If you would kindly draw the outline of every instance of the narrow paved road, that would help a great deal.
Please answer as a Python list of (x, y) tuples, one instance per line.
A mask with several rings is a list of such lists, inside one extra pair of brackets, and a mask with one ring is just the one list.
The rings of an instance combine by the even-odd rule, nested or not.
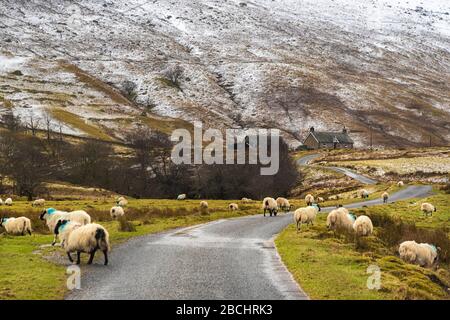
[[(375, 184), (378, 182), (375, 180), (359, 174), (349, 169), (340, 167), (326, 166), (320, 166), (324, 168), (330, 169), (337, 172), (342, 173), (362, 183), (367, 184)], [(307, 165), (312, 161), (317, 158), (320, 157), (320, 154), (312, 154), (300, 158), (297, 160), (297, 164), (300, 165)]]
[[(193, 227), (180, 229), (164, 233), (139, 237), (113, 249), (110, 259), (110, 265), (106, 266), (101, 265), (102, 259), (97, 260), (95, 265), (83, 266), (82, 289), (72, 292), (66, 299), (307, 299), (306, 295), (298, 286), (280, 260), (273, 243), (274, 236), (292, 222), (292, 214), (282, 214), (277, 217), (265, 217), (258, 215), (217, 221)], [(390, 201), (396, 201), (414, 197), (424, 197), (430, 194), (431, 186), (410, 186), (391, 196)], [(353, 203), (345, 207), (353, 208), (381, 204), (381, 199)], [(325, 208), (325, 212), (333, 208)]]

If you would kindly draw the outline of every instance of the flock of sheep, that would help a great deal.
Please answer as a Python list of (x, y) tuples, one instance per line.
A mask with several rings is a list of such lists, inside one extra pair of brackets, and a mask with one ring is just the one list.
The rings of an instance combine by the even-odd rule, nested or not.
[[(97, 250), (101, 250), (104, 255), (104, 264), (108, 265), (108, 252), (110, 251), (109, 234), (103, 226), (91, 222), (91, 218), (85, 210), (78, 210), (70, 212), (60, 211), (53, 208), (48, 208), (41, 213), (40, 219), (45, 221), (48, 228), (55, 236), (51, 245), (55, 245), (59, 237), (61, 247), (65, 250), (70, 262), (74, 262), (71, 253), (77, 252), (76, 264), (80, 264), (80, 256), (81, 252), (90, 254), (88, 264), (91, 264)], [(368, 216), (362, 215), (357, 218), (344, 207), (340, 206), (327, 214), (326, 225), (329, 230), (345, 230), (352, 233), (358, 237), (367, 237), (373, 233), (373, 225), (371, 220)], [(404, 261), (426, 267), (432, 267), (436, 263), (438, 256), (438, 249), (434, 245), (412, 241), (405, 241), (399, 245), (399, 255)], [(298, 233), (303, 225), (313, 225), (317, 215), (322, 210), (318, 202), (324, 202), (323, 197), (317, 197), (317, 203), (313, 195), (309, 194), (305, 197), (306, 206), (295, 210), (293, 215)], [(19, 235), (32, 234), (31, 220), (25, 217), (16, 218), (0, 218), (0, 225), (8, 234)], [(294, 209), (287, 198), (279, 197), (275, 199), (267, 196), (262, 203), (263, 215), (277, 216), (278, 211), (288, 212)], [(114, 220), (125, 215), (124, 207), (128, 205), (128, 200), (124, 197), (120, 197), (116, 199), (116, 205), (110, 209), (110, 215)], [(422, 203), (421, 210), (427, 216), (436, 211), (436, 207), (429, 203)], [(45, 199), (38, 199), (32, 202), (33, 207), (45, 205)], [(0, 198), (0, 205), (12, 206), (13, 202), (10, 197), (4, 201)], [(240, 210), (237, 203), (231, 203), (227, 206), (230, 211)], [(208, 202), (203, 200), (199, 205), (202, 210), (208, 210)], [(360, 190), (359, 195), (365, 199), (370, 195), (367, 190)], [(382, 195), (383, 203), (387, 203), (390, 195), (386, 191)], [(250, 203), (254, 200), (247, 198), (242, 198), (241, 203)], [(180, 194), (176, 199), (181, 200), (187, 199), (186, 194)], [(402, 187), (403, 182), (397, 184)]]

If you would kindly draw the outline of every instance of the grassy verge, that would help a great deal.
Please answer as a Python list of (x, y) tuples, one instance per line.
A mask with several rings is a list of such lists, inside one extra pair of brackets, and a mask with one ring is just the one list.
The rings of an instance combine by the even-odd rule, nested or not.
[[(36, 232), (31, 236), (17, 237), (6, 235), (0, 235), (0, 292), (0, 300), (5, 299), (62, 299), (66, 293), (65, 284), (66, 278), (65, 273), (66, 267), (49, 261), (46, 257), (64, 255), (63, 251), (57, 247), (49, 248), (40, 246), (52, 243), (52, 236), (48, 232), (42, 222), (38, 219), (41, 209), (32, 209), (29, 202), (23, 201), (15, 201), (12, 208), (1, 208), (0, 215), (11, 216), (27, 216), (32, 219), (33, 228)], [(184, 227), (220, 219), (255, 214), (259, 208), (259, 203), (241, 205), (239, 211), (231, 212), (227, 210), (227, 206), (231, 201), (208, 201), (210, 208), (210, 214), (202, 215), (198, 209), (199, 201), (195, 200), (180, 201), (172, 200), (130, 200), (130, 204), (127, 210), (127, 216), (136, 228), (136, 232), (127, 232), (119, 231), (119, 222), (110, 220), (109, 209), (113, 204), (109, 197), (108, 201), (81, 200), (77, 201), (55, 201), (47, 203), (46, 207), (52, 206), (64, 210), (84, 209), (92, 215), (94, 221), (103, 225), (109, 232), (113, 247), (130, 238), (163, 231), (179, 227)]]
[[(450, 299), (450, 295), (448, 289), (450, 285), (449, 242), (450, 200), (449, 195), (439, 194), (426, 199), (397, 202), (393, 204), (373, 207), (355, 211), (356, 215), (365, 214), (371, 217), (375, 227), (374, 235), (356, 242), (351, 235), (335, 235), (325, 227), (326, 214), (320, 214), (314, 226), (304, 227), (299, 234), (292, 224), (282, 232), (276, 240), (276, 245), (282, 259), (296, 280), (312, 299)], [(397, 245), (402, 241), (413, 239), (422, 242), (435, 243), (440, 240), (441, 246), (446, 246), (442, 249), (440, 268), (436, 271), (405, 263), (397, 257)], [(372, 263), (381, 269), (381, 290), (369, 290), (366, 285), (368, 277), (367, 269)], [(420, 203), (425, 200), (438, 204), (442, 208), (431, 218), (421, 218)]]

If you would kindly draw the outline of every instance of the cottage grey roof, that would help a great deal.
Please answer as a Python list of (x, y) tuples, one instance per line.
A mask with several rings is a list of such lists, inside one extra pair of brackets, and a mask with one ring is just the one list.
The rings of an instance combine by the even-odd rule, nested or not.
[(314, 136), (319, 143), (334, 143), (334, 142), (347, 144), (351, 144), (355, 143), (353, 141), (347, 133), (339, 132), (323, 132), (315, 131), (309, 133)]

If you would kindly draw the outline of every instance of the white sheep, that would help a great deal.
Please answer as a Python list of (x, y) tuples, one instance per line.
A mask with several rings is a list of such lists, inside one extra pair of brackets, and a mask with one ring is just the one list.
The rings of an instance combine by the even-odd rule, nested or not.
[(0, 219), (0, 227), (4, 227), (7, 234), (16, 235), (21, 235), (23, 236), (27, 232), (30, 236), (32, 233), (31, 222), (29, 218), (23, 217), (19, 217), (17, 218), (4, 218)]
[(249, 198), (244, 197), (240, 200), (244, 203), (249, 203), (253, 201), (253, 200)]
[(278, 208), (282, 209), (285, 212), (289, 212), (287, 211), (291, 210), (291, 206), (288, 199), (282, 197), (278, 197), (276, 200)]
[(101, 250), (104, 255), (104, 265), (108, 265), (108, 253), (110, 250), (109, 235), (106, 229), (98, 224), (93, 223), (80, 226), (71, 231), (64, 244), (64, 247), (70, 261), (73, 262), (71, 255), (72, 252), (77, 252), (77, 259), (76, 263), (80, 265), (80, 255), (82, 252), (91, 254), (88, 263), (88, 265), (92, 263), (95, 254), (97, 250)]
[(239, 209), (238, 204), (234, 203), (230, 203), (229, 206), (229, 210), (231, 211), (235, 211)]
[(80, 223), (72, 221), (61, 219), (59, 219), (57, 223), (53, 232), (61, 241), (61, 247), (65, 248), (64, 247), (67, 242), (68, 237), (72, 231), (76, 229), (77, 228), (83, 226)]
[(328, 229), (332, 230), (343, 229), (350, 231), (354, 230), (353, 229), (353, 224), (355, 220), (355, 218), (351, 215), (347, 209), (343, 207), (339, 207), (338, 209), (334, 209), (328, 214), (326, 224)]
[(264, 216), (266, 216), (266, 211), (269, 211), (270, 216), (274, 215), (275, 217), (277, 214), (278, 208), (276, 200), (270, 197), (266, 197), (263, 201), (262, 208), (264, 212)]
[(353, 230), (355, 231), (355, 235), (358, 236), (368, 236), (372, 234), (373, 232), (373, 225), (371, 220), (368, 216), (362, 215), (357, 218), (353, 224)]
[(208, 207), (208, 202), (206, 201), (201, 201), (200, 204), (200, 208), (203, 209), (208, 209), (209, 205)]
[(403, 187), (404, 186), (404, 182), (402, 181), (398, 181), (397, 186), (399, 187)]
[(186, 198), (186, 194), (180, 194), (179, 196), (178, 194), (177, 200), (185, 200)]
[(338, 200), (339, 198), (339, 196), (337, 195), (332, 195), (328, 197), (328, 200)]
[(382, 195), (383, 203), (387, 203), (389, 198), (389, 194), (388, 192), (384, 192)]
[[(53, 208), (48, 208), (43, 211), (40, 216), (40, 219), (46, 221), (46, 225), (52, 233), (59, 219), (63, 219), (72, 221), (77, 222), (83, 225), (91, 223), (91, 218), (85, 211), (81, 210), (73, 211), (71, 212), (59, 211)], [(57, 240), (57, 235), (55, 235), (52, 244), (53, 246)]]
[(4, 204), (2, 199), (0, 197), (0, 206), (2, 206)]
[(294, 213), (294, 222), (296, 223), (297, 231), (298, 232), (300, 231), (301, 225), (302, 224), (313, 224), (318, 212), (320, 211), (320, 207), (318, 206), (312, 205), (314, 206), (310, 206), (297, 209)]
[(435, 206), (429, 203), (422, 203), (421, 207), (421, 211), (427, 216), (429, 215), (432, 216), (433, 212), (436, 212), (437, 210)]
[(123, 207), (119, 206), (113, 206), (110, 210), (110, 214), (113, 219), (115, 219), (121, 217), (125, 214)]
[(365, 189), (361, 189), (363, 190), (360, 190), (359, 194), (361, 198), (365, 199), (369, 198), (369, 192)]
[(318, 197), (317, 199), (317, 203), (321, 203), (325, 201), (323, 197)]
[(311, 194), (307, 194), (305, 197), (305, 201), (307, 205), (308, 206), (312, 205), (314, 202), (314, 198)]
[(116, 204), (118, 205), (116, 206), (124, 207), (128, 205), (128, 200), (124, 197), (119, 197), (117, 200)]
[(13, 202), (11, 198), (7, 198), (4, 202), (4, 204), (8, 206), (12, 206)]
[(33, 207), (40, 206), (44, 206), (45, 204), (45, 199), (37, 199), (33, 201), (32, 205)]
[(430, 268), (437, 264), (438, 256), (438, 252), (439, 248), (437, 248), (433, 245), (426, 243), (417, 243), (414, 241), (405, 241), (400, 244), (399, 249), (399, 254), (401, 259), (407, 262), (412, 264), (416, 264), (422, 267), (426, 267)]

